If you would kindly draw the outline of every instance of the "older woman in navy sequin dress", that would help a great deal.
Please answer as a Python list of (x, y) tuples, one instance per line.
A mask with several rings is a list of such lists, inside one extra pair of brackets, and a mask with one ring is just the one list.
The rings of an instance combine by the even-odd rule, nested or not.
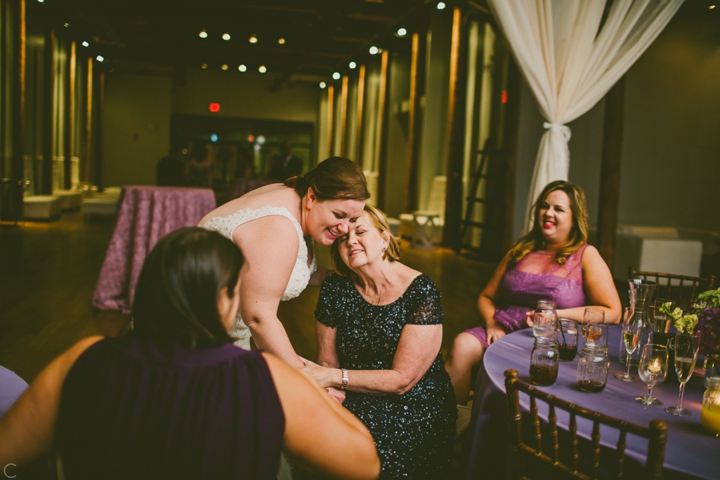
[(391, 234), (383, 213), (367, 205), (355, 228), (335, 241), (332, 248), (334, 266), (338, 274), (330, 275), (323, 283), (315, 313), (318, 342), (318, 365), (308, 362), (306, 370), (365, 424), (373, 435), (382, 463), (381, 478), (445, 479), (450, 465), (450, 451), (455, 432), (456, 408), (453, 390), (441, 357), (442, 325), (441, 296), (434, 283), (425, 275), (400, 263), (398, 242)]

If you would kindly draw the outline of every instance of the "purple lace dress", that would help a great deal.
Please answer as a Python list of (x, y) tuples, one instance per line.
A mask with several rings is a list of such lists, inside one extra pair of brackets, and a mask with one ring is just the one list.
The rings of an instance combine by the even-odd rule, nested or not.
[[(538, 299), (550, 299), (556, 302), (558, 310), (586, 305), (588, 301), (583, 287), (582, 256), (588, 244), (585, 244), (568, 258), (566, 264), (559, 265), (554, 254), (542, 252), (530, 252), (518, 264), (508, 267), (503, 277), (496, 294), (496, 308), (494, 318), (507, 334), (526, 327), (526, 313), (534, 309)], [(476, 337), (487, 348), (485, 327), (479, 326), (465, 331)]]

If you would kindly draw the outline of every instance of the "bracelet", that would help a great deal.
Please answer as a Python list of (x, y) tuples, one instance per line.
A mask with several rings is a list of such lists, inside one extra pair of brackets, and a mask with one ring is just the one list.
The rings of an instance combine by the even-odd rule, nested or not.
[(348, 383), (349, 379), (348, 375), (348, 371), (347, 369), (343, 369), (341, 370), (342, 374), (342, 382), (340, 388), (342, 391), (346, 390)]

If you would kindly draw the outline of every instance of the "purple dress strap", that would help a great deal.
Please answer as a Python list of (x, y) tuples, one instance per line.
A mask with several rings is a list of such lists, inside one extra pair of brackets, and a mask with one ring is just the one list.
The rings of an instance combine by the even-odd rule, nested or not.
[[(588, 301), (585, 293), (582, 272), (582, 256), (588, 244), (584, 245), (571, 255), (564, 264), (560, 264), (555, 260), (554, 255), (542, 252), (532, 252), (528, 254), (516, 264), (508, 267), (501, 281), (496, 295), (497, 303), (494, 318), (507, 333), (526, 327), (525, 319), (527, 312), (534, 309), (537, 301), (541, 299), (549, 299), (556, 302), (558, 309), (564, 309), (587, 305)], [(485, 329), (482, 325), (465, 331), (476, 337), (483, 345), (487, 346)]]

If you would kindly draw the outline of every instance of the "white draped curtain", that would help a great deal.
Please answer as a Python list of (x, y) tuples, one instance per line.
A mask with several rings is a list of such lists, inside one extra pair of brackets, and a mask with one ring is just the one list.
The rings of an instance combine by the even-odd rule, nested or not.
[[(496, 20), (505, 34), (520, 70), (534, 95), (541, 113), (546, 120), (533, 174), (528, 200), (528, 211), (546, 184), (555, 180), (567, 180), (569, 168), (569, 142), (571, 133), (566, 124), (579, 117), (592, 108), (625, 73), (659, 34), (682, 4), (683, 0), (539, 0), (487, 0)], [(526, 230), (532, 227), (532, 220), (526, 219)]]

